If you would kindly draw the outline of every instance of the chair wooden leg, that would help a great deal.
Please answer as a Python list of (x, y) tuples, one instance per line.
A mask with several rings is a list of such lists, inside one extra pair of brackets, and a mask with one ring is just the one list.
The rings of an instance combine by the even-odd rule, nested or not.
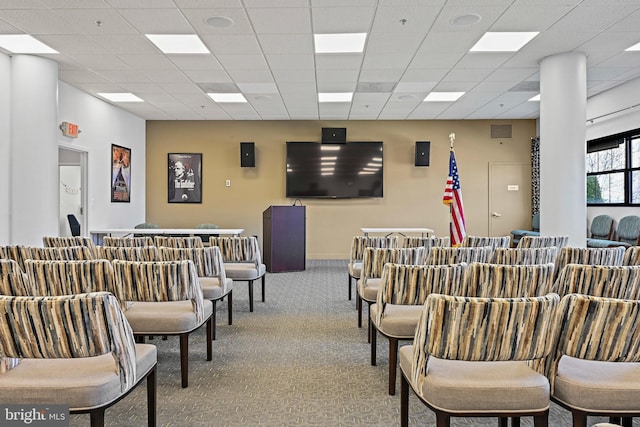
[(249, 280), (248, 283), (249, 302), (250, 308), (250, 312), (253, 312), (254, 310), (254, 303), (253, 305), (254, 300), (253, 295), (253, 280)]
[(633, 417), (622, 417), (621, 420), (621, 425), (624, 427), (632, 427), (633, 423)]
[(104, 427), (105, 408), (99, 408), (92, 410), (90, 413), (90, 423), (91, 427)]
[(357, 320), (357, 324), (358, 328), (362, 328), (362, 300), (359, 295), (357, 291), (356, 292), (356, 297), (355, 295), (356, 300)]
[[(543, 414), (535, 415), (534, 418), (534, 427), (548, 427), (548, 410)], [(586, 416), (585, 418), (585, 423), (586, 421)]]
[(156, 415), (157, 411), (157, 367), (154, 367), (148, 375), (146, 383), (147, 393), (147, 401), (148, 423), (148, 427), (156, 427), (157, 423), (157, 419)]
[(265, 281), (266, 275), (267, 274), (263, 275), (261, 279), (262, 291), (262, 302), (265, 302)]
[(351, 300), (352, 298), (352, 290), (351, 292), (352, 284), (351, 275), (348, 275), (348, 299)]
[(610, 418), (609, 416), (609, 423), (614, 424), (619, 424), (621, 421), (620, 417), (615, 416), (611, 416)]
[(389, 340), (389, 382), (388, 389), (389, 395), (395, 395), (396, 376), (397, 368), (398, 341), (398, 340), (390, 337)]
[(507, 417), (499, 417), (498, 420), (498, 427), (508, 427), (508, 422), (509, 418)]
[(521, 423), (520, 422), (520, 417), (512, 417), (511, 420), (511, 427), (520, 427)]
[(376, 366), (377, 362), (376, 363), (377, 343), (377, 332), (374, 327), (374, 329), (371, 333), (370, 346), (370, 362), (371, 366)]
[(409, 384), (403, 373), (401, 375), (401, 396), (400, 398), (401, 406), (400, 410), (401, 414), (401, 427), (408, 427), (409, 407)]
[(180, 337), (180, 348), (181, 370), (181, 376), (182, 388), (188, 387), (188, 334), (181, 334)]
[(436, 411), (436, 426), (439, 427), (450, 427), (450, 415), (440, 411)]
[(232, 325), (232, 309), (233, 305), (232, 300), (232, 291), (230, 291), (227, 296), (228, 314), (228, 325)]
[(212, 315), (208, 320), (206, 324), (206, 335), (207, 361), (211, 361), (212, 359), (212, 349), (213, 331), (215, 327), (215, 320)]
[[(370, 316), (370, 310), (368, 310), (367, 315), (367, 327), (368, 343), (372, 342), (371, 341), (371, 333), (373, 328), (372, 326), (372, 322)], [(370, 307), (371, 304), (369, 302), (368, 306)]]
[(217, 320), (216, 313), (216, 301), (214, 300), (212, 300), (212, 317), (213, 321), (212, 330), (212, 339), (215, 340), (216, 338), (216, 318)]
[(586, 427), (587, 423), (587, 416), (585, 413), (578, 411), (572, 411), (573, 427)]

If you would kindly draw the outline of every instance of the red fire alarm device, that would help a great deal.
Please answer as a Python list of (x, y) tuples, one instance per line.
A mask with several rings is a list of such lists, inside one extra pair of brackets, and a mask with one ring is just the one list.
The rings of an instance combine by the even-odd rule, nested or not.
[(78, 125), (68, 122), (62, 122), (60, 126), (60, 130), (61, 129), (64, 136), (73, 138), (77, 138), (80, 131)]

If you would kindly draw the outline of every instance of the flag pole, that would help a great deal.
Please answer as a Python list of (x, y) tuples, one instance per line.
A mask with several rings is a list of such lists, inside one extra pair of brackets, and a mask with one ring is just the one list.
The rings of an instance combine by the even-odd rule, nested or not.
[[(454, 241), (453, 235), (454, 231), (453, 230), (453, 220), (452, 222), (453, 214), (453, 208), (454, 210), (453, 204), (449, 204), (450, 210), (450, 242)], [(450, 151), (453, 151), (454, 149), (455, 134), (456, 133), (452, 132), (449, 134), (450, 144)]]

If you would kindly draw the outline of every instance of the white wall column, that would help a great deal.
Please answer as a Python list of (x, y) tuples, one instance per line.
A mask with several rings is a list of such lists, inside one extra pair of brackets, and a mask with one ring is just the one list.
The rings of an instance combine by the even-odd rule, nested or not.
[(42, 246), (42, 236), (58, 236), (58, 153), (57, 132), (59, 132), (57, 121), (58, 66), (54, 61), (44, 58), (26, 55), (16, 55), (11, 58), (11, 115), (10, 136), (10, 243)]
[(546, 57), (540, 62), (540, 91), (541, 95), (540, 116), (540, 227), (541, 235), (569, 235), (569, 246), (586, 247), (586, 171), (585, 167), (586, 145), (586, 59), (585, 53), (573, 52)]
[(9, 56), (0, 53), (0, 184), (0, 245), (7, 245), (10, 241), (10, 174), (9, 170), (10, 166), (10, 138), (11, 98), (10, 94), (11, 72), (11, 65)]

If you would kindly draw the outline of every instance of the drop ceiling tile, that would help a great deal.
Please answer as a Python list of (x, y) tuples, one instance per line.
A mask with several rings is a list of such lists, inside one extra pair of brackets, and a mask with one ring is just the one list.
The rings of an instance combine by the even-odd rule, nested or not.
[(508, 52), (469, 52), (463, 56), (455, 66), (457, 68), (488, 68), (495, 69), (512, 57), (515, 54)]
[(344, 33), (369, 33), (375, 12), (375, 7), (367, 6), (369, 7), (350, 7), (346, 6), (336, 7), (320, 7), (314, 8), (312, 14), (313, 32), (317, 34)]
[(476, 82), (480, 80), (484, 80), (493, 70), (492, 69), (484, 68), (473, 69), (471, 68), (455, 68), (450, 70), (448, 74), (443, 78), (441, 82)]
[(437, 16), (440, 11), (439, 7), (423, 6), (417, 3), (412, 4), (408, 2), (393, 6), (382, 6), (378, 7), (373, 26), (373, 32), (385, 34), (395, 33), (402, 34), (411, 34), (420, 39), (424, 36), (434, 23)]
[(409, 66), (411, 68), (430, 68), (443, 69), (453, 67), (462, 59), (465, 54), (458, 52), (452, 52), (444, 53), (430, 52), (428, 53), (417, 53), (413, 58)]
[(626, 72), (632, 70), (631, 66), (630, 68), (619, 67), (591, 67), (587, 72), (587, 80), (596, 81), (615, 80), (617, 76), (621, 75)]
[(262, 95), (271, 94), (278, 94), (278, 89), (276, 84), (271, 82), (261, 83), (253, 83), (238, 83), (237, 85), (240, 90), (245, 94), (258, 94)]
[(66, 9), (56, 10), (56, 12), (61, 12), (66, 20), (72, 24), (72, 27), (67, 30), (64, 34), (93, 34), (97, 35), (114, 34), (136, 34), (137, 32), (134, 27), (115, 10), (111, 9), (96, 9), (90, 8), (88, 9)]
[(268, 68), (267, 64), (263, 55), (255, 54), (257, 55), (241, 55), (221, 54), (215, 56), (225, 69), (251, 69), (264, 70)]
[(405, 69), (411, 61), (413, 57), (412, 53), (390, 53), (374, 54), (368, 53), (364, 58), (362, 66), (363, 68), (374, 69), (387, 69), (392, 68)]
[(102, 73), (96, 73), (91, 71), (83, 70), (60, 70), (58, 74), (60, 79), (68, 83), (73, 85), (81, 83), (112, 83), (112, 81)]
[(321, 120), (344, 120), (348, 119), (349, 112), (351, 107), (350, 103), (323, 103), (319, 105), (319, 114)]
[(356, 89), (356, 82), (323, 82), (318, 79), (317, 89), (319, 93), (338, 93), (349, 92), (353, 93)]
[(268, 69), (264, 68), (265, 69), (231, 69), (227, 70), (228, 75), (236, 82), (245, 82), (268, 83), (273, 82), (273, 78), (272, 74)]
[(228, 74), (225, 70), (219, 69), (221, 70), (184, 70), (184, 73), (191, 81), (200, 83), (205, 82), (232, 82), (232, 80)]
[(15, 9), (5, 10), (7, 9), (0, 9), (0, 20), (4, 20), (13, 26), (19, 28), (22, 32), (36, 36), (40, 34), (78, 34), (73, 32), (74, 23), (66, 19), (63, 11), (41, 10)]
[(404, 72), (404, 69), (396, 68), (398, 69), (371, 69), (367, 68), (362, 70), (360, 74), (359, 81), (364, 82), (379, 82), (383, 81), (388, 82), (392, 81), (396, 82), (400, 80)]
[[(504, 13), (509, 6), (509, 1), (493, 3), (482, 1), (479, 5), (475, 2), (471, 8), (469, 2), (464, 1), (458, 4), (447, 2), (432, 27), (432, 31), (437, 32), (468, 33), (475, 35), (476, 41), (487, 31), (488, 31), (499, 16)], [(481, 15), (481, 19), (477, 24), (465, 26), (455, 25), (451, 22), (454, 18), (471, 13)]]
[(165, 91), (170, 94), (185, 93), (196, 92), (200, 92), (202, 91), (198, 86), (191, 82), (173, 82), (169, 83), (165, 82), (157, 84)]
[(298, 8), (299, 7), (309, 7), (309, 0), (243, 0), (244, 5), (247, 7), (271, 7), (275, 8), (288, 7)]
[(260, 54), (261, 50), (256, 37), (252, 34), (233, 34), (231, 35), (204, 35), (201, 37), (203, 42), (213, 54)]
[(425, 69), (411, 68), (406, 70), (401, 80), (403, 82), (418, 82), (422, 81), (427, 82), (435, 82), (439, 81), (446, 76), (449, 71), (449, 68), (431, 69)]
[(104, 48), (107, 52), (117, 54), (146, 54), (159, 53), (159, 51), (147, 38), (140, 34), (136, 35), (107, 35), (98, 37), (94, 36), (91, 39)]
[(458, 32), (448, 31), (444, 32), (438, 31), (430, 31), (418, 50), (421, 53), (441, 53), (462, 52), (466, 53), (480, 38), (485, 32)]
[(579, 32), (584, 32), (594, 34), (604, 30), (610, 26), (624, 18), (638, 9), (637, 5), (628, 4), (628, 5), (617, 3), (615, 8), (609, 4), (591, 5), (581, 5), (573, 9), (555, 24), (552, 28), (566, 33)]
[(189, 23), (178, 9), (121, 9), (120, 14), (138, 31), (143, 34), (193, 34), (193, 29)]
[[(217, 35), (224, 36), (248, 34), (252, 34), (252, 28), (247, 13), (241, 8), (228, 8), (220, 7), (212, 8), (198, 8), (184, 9), (183, 12), (187, 20), (196, 32), (203, 35)], [(207, 24), (205, 20), (211, 17), (222, 17), (231, 19), (233, 22), (231, 26), (225, 27), (217, 27)], [(216, 1), (214, 6), (222, 6)], [(207, 6), (211, 6), (210, 2)]]
[(312, 69), (299, 70), (293, 69), (294, 70), (282, 69), (272, 69), (272, 73), (275, 80), (279, 83), (312, 83), (315, 87), (316, 76), (315, 71)]
[(488, 93), (499, 94), (512, 88), (515, 84), (511, 81), (490, 81), (486, 79), (479, 83), (468, 92), (473, 93), (482, 93), (480, 92)]
[(573, 6), (564, 2), (559, 2), (555, 3), (526, 3), (514, 4), (507, 8), (493, 24), (490, 31), (500, 31), (504, 32), (517, 31), (543, 31), (547, 29), (572, 10)]
[(254, 30), (258, 33), (271, 34), (311, 34), (311, 24), (310, 9), (306, 7), (292, 8), (247, 8), (247, 12)]
[(325, 69), (349, 69), (360, 68), (364, 54), (315, 54), (316, 69), (320, 70)]
[(394, 90), (394, 93), (429, 93), (438, 82), (434, 82), (424, 81), (422, 82), (399, 82)]
[(305, 55), (300, 54), (294, 55), (272, 54), (267, 54), (266, 56), (268, 64), (274, 73), (280, 70), (315, 70), (315, 58), (313, 54)]
[(106, 54), (107, 50), (105, 49), (91, 37), (79, 37), (76, 35), (38, 35), (37, 39), (59, 52), (64, 52), (68, 55), (79, 54), (91, 54), (95, 55), (102, 54)]
[(192, 55), (188, 54), (182, 55), (175, 54), (177, 55), (167, 55), (168, 58), (174, 65), (183, 70), (219, 70), (223, 68), (213, 55)]
[(475, 86), (475, 82), (453, 81), (440, 81), (433, 90), (439, 92), (465, 92), (471, 90)]
[(496, 70), (491, 73), (486, 79), (487, 81), (506, 82), (518, 82), (526, 80), (540, 80), (537, 76), (538, 68), (504, 68), (504, 67)]
[(350, 82), (354, 84), (358, 81), (359, 71), (358, 69), (354, 69), (350, 70), (340, 69), (342, 70), (318, 70), (316, 76), (319, 84), (326, 84), (336, 82)]
[(217, 104), (221, 109), (235, 120), (256, 120), (260, 118), (258, 114), (249, 103), (226, 103), (222, 104)]
[(398, 53), (398, 46), (402, 46), (402, 51), (408, 56), (413, 57), (415, 52), (420, 46), (422, 42), (422, 37), (417, 37), (413, 34), (380, 33), (374, 33), (369, 36), (366, 45), (366, 55), (373, 54)]
[(314, 54), (314, 48), (313, 39), (311, 34), (300, 34), (295, 36), (280, 34), (264, 34), (259, 36), (259, 42), (264, 53), (271, 54)]
[[(138, 0), (134, 1), (128, 0), (103, 0), (112, 7), (120, 9), (125, 9), (129, 8), (140, 9), (165, 8), (175, 8), (175, 3), (171, 0)], [(176, 3), (180, 4), (184, 2), (184, 0), (177, 0)], [(58, 1), (67, 1), (65, 0), (55, 0)]]
[(118, 58), (130, 68), (140, 70), (175, 70), (177, 67), (170, 59), (163, 55), (157, 54), (145, 54), (141, 55), (118, 55)]
[(79, 63), (82, 63), (89, 68), (93, 70), (108, 70), (131, 69), (130, 65), (123, 61), (115, 55), (101, 54), (97, 54), (95, 55), (69, 55), (69, 58)]
[(151, 83), (146, 83), (134, 82), (132, 83), (120, 83), (119, 86), (124, 89), (125, 92), (131, 92), (138, 95), (143, 94), (154, 94), (158, 93), (163, 94), (165, 93), (159, 84)]

